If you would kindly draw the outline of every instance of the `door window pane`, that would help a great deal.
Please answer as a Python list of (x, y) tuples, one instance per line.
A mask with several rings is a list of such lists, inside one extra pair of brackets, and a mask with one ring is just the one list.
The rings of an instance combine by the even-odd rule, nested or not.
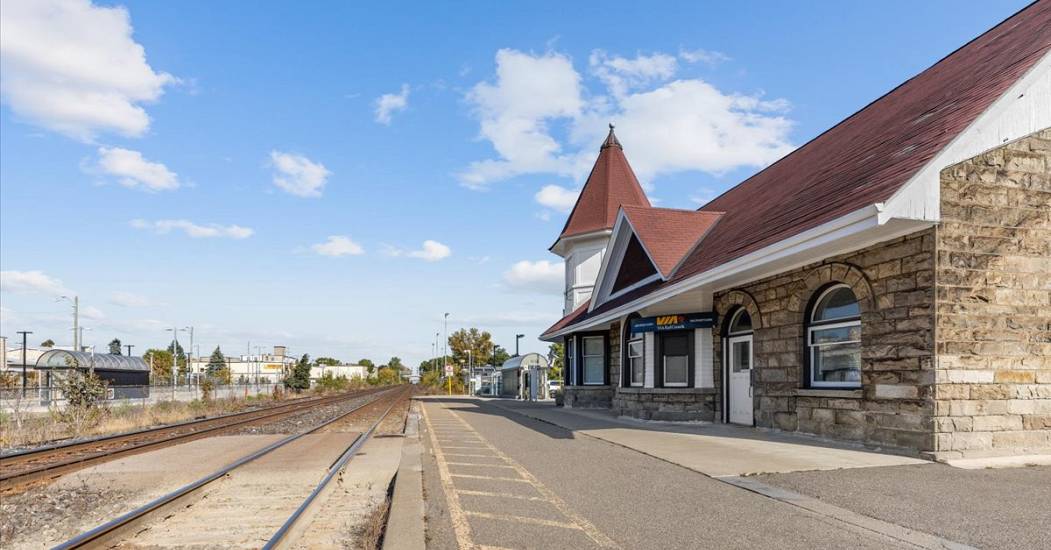
[(674, 386), (685, 386), (688, 381), (688, 356), (666, 356), (664, 358), (664, 381), (665, 385)]
[(750, 361), (750, 341), (740, 341), (732, 343), (732, 362), (731, 367), (733, 372), (740, 372), (749, 370), (751, 368)]

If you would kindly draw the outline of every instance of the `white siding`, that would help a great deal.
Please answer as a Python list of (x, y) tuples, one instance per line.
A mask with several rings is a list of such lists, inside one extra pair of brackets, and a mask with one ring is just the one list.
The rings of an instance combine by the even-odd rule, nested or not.
[(649, 388), (654, 388), (654, 377), (656, 361), (655, 353), (656, 354), (654, 333), (648, 332), (644, 334), (644, 358), (645, 368), (644, 387)]
[(710, 388), (714, 387), (714, 377), (712, 329), (695, 329), (695, 386), (699, 388)]

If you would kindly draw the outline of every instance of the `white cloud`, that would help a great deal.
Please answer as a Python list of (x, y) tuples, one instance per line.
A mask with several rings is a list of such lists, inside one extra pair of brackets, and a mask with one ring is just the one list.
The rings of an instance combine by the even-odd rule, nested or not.
[(311, 249), (319, 255), (335, 257), (349, 255), (360, 255), (364, 253), (363, 248), (348, 236), (334, 235), (328, 237), (326, 241), (312, 245)]
[(81, 306), (79, 309), (79, 315), (83, 318), (96, 321), (102, 320), (106, 318), (106, 315), (100, 310), (96, 307), (92, 306)]
[(167, 168), (164, 164), (148, 161), (137, 151), (116, 147), (99, 147), (98, 152), (99, 157), (97, 167), (100, 172), (115, 177), (121, 185), (131, 188), (142, 188), (152, 191), (160, 191), (173, 190), (179, 188), (181, 184), (176, 174)]
[(91, 141), (98, 132), (114, 132), (127, 136), (140, 136), (148, 130), (151, 120), (142, 105), (157, 100), (168, 86), (178, 81), (170, 74), (154, 71), (147, 61), (144, 48), (133, 40), (130, 16), (124, 7), (97, 7), (87, 0), (5, 0), (0, 25), (0, 61), (4, 68), (4, 77), (0, 82), (0, 95), (16, 114), (32, 123), (82, 141)]
[(131, 226), (138, 229), (149, 230), (159, 234), (167, 234), (175, 230), (181, 231), (191, 238), (221, 238), (244, 239), (253, 235), (254, 231), (250, 228), (234, 225), (206, 224), (202, 225), (186, 220), (162, 220), (150, 221), (139, 219), (130, 221)]
[[(496, 55), (497, 73), (496, 83), (480, 82), (467, 96), (480, 122), (481, 136), (493, 145), (497, 157), (473, 162), (459, 176), (462, 184), (475, 189), (521, 174), (553, 174), (582, 180), (594, 161), (596, 146), (605, 135), (607, 122), (617, 121), (618, 135), (628, 152), (633, 167), (646, 186), (653, 177), (683, 171), (700, 171), (717, 175), (736, 168), (765, 166), (792, 150), (788, 135), (793, 123), (783, 115), (790, 105), (784, 98), (766, 99), (762, 93), (745, 94), (722, 90), (698, 78), (676, 78), (677, 59), (663, 52), (626, 58), (595, 51), (588, 63), (598, 85), (598, 94), (586, 88), (569, 58), (556, 52), (535, 55), (502, 49)], [(697, 51), (681, 54), (685, 60), (703, 61)], [(541, 189), (544, 199), (557, 200), (559, 194)]]
[(560, 294), (563, 290), (565, 272), (563, 263), (544, 260), (532, 262), (524, 260), (512, 265), (510, 269), (503, 274), (503, 279), (508, 288), (519, 291)]
[(149, 307), (157, 305), (146, 297), (129, 292), (115, 291), (110, 294), (109, 303), (117, 306), (133, 308), (145, 307)]
[(639, 54), (633, 59), (616, 56), (610, 56), (602, 50), (594, 50), (589, 57), (589, 65), (592, 71), (607, 87), (614, 96), (621, 97), (630, 90), (670, 79), (677, 71), (677, 59), (670, 55), (659, 53), (648, 56)]
[(567, 56), (555, 52), (536, 56), (510, 49), (501, 49), (496, 54), (497, 74), (495, 82), (479, 82), (466, 96), (480, 121), (480, 137), (490, 142), (499, 158), (474, 162), (458, 176), (461, 183), (469, 188), (483, 189), (490, 183), (520, 174), (540, 172), (568, 175), (573, 174), (577, 162), (573, 155), (562, 155), (560, 144), (550, 135), (548, 124), (550, 120), (579, 117), (583, 106), (581, 79)]
[(701, 63), (714, 66), (731, 59), (728, 56), (721, 52), (710, 50), (699, 49), (691, 50), (680, 49), (679, 54), (680, 58), (689, 63)]
[(387, 245), (384, 250), (384, 253), (393, 257), (409, 257), (421, 259), (431, 262), (439, 261), (448, 257), (452, 254), (451, 248), (444, 244), (433, 240), (425, 240), (422, 245), (421, 249), (415, 250), (405, 250)]
[(556, 185), (551, 184), (543, 187), (535, 196), (537, 203), (562, 213), (566, 213), (570, 212), (575, 204), (580, 192), (579, 190), (572, 190)]
[(270, 156), (271, 163), (275, 171), (272, 178), (275, 186), (291, 194), (302, 197), (320, 197), (328, 178), (332, 174), (320, 163), (314, 162), (304, 156), (296, 154), (276, 151), (271, 151)]
[(398, 94), (383, 94), (375, 101), (375, 120), (379, 123), (386, 125), (390, 124), (393, 113), (404, 111), (408, 106), (408, 100), (410, 89), (409, 84), (403, 84)]
[(65, 287), (61, 281), (40, 271), (0, 271), (0, 290), (13, 293), (22, 294), (36, 293), (54, 296), (70, 295), (74, 292)]

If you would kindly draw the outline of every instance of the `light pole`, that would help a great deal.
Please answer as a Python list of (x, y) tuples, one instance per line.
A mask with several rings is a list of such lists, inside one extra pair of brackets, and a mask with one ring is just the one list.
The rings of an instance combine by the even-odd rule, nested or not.
[(516, 357), (520, 355), (519, 350), (519, 340), (524, 337), (524, 334), (516, 334), (516, 351), (515, 355)]
[(80, 334), (79, 329), (79, 296), (75, 296), (71, 297), (67, 296), (61, 296), (55, 301), (65, 300), (71, 302), (73, 309), (73, 325), (74, 341), (73, 343), (74, 351), (80, 351), (80, 342), (79, 338)]
[[(469, 348), (467, 351), (468, 357), (468, 388), (473, 388), (474, 380), (473, 375), (473, 371), (472, 352)], [(473, 389), (467, 393), (470, 394), (474, 394)]]
[(188, 326), (182, 330), (188, 330), (190, 334), (190, 344), (187, 355), (187, 360), (188, 378), (187, 382), (189, 386), (189, 373), (192, 373), (192, 359), (194, 348), (194, 326)]
[(136, 346), (133, 345), (124, 345), (124, 346), (127, 350), (127, 354), (130, 358), (132, 355), (132, 348)]
[(448, 349), (448, 319), (450, 314), (447, 311), (444, 315), (444, 331), (443, 354), (443, 368), (447, 361)]
[(173, 363), (171, 368), (172, 390), (173, 399), (174, 401), (177, 383), (177, 364), (179, 344), (178, 345), (177, 335), (179, 331), (185, 331), (185, 329), (181, 329), (174, 327), (165, 330), (173, 333), (172, 356)]
[[(26, 363), (27, 359), (26, 355), (27, 339), (27, 335), (34, 333), (31, 331), (17, 331), (17, 333), (22, 335), (22, 397), (24, 398), (26, 394), (27, 378), (27, 370)], [(5, 351), (6, 353), (6, 346)]]

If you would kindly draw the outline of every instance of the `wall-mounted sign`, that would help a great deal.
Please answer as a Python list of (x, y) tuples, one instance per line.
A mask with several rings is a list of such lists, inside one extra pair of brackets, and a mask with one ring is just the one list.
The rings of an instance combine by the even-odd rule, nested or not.
[(705, 328), (711, 328), (714, 324), (715, 316), (713, 312), (675, 314), (635, 319), (631, 321), (630, 327), (631, 333), (656, 332), (675, 330)]

